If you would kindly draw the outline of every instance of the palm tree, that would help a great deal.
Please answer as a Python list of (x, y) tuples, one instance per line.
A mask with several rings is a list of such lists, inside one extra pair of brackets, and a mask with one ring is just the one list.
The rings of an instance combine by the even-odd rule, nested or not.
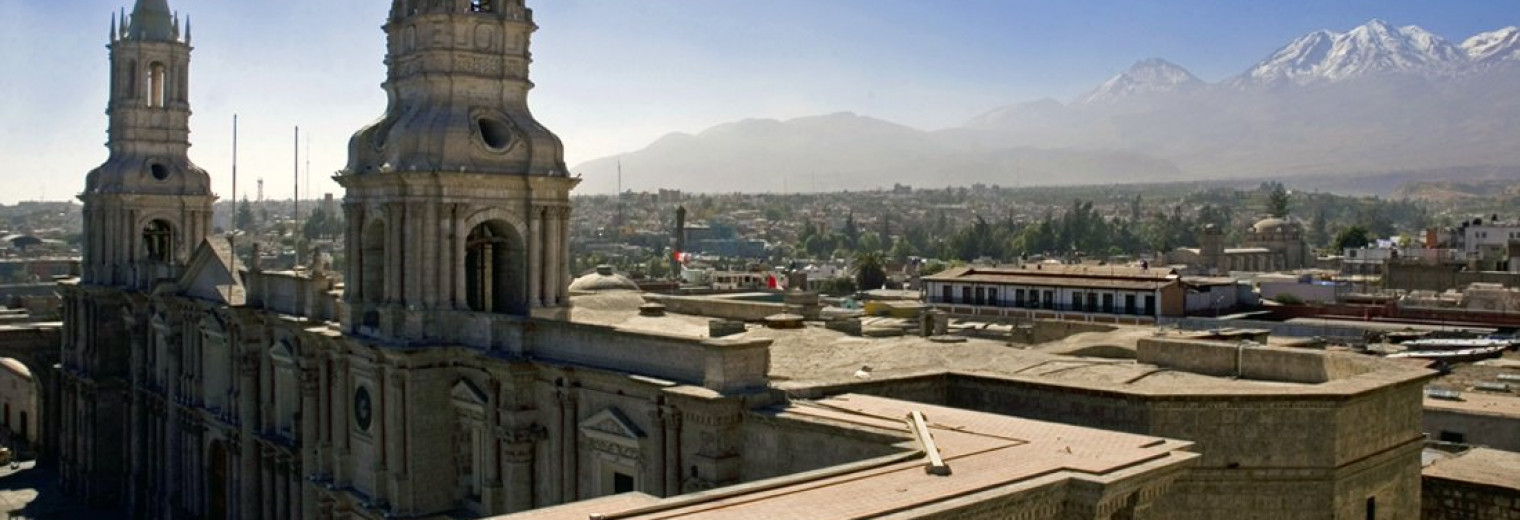
[(881, 252), (862, 252), (856, 254), (853, 268), (858, 288), (863, 291), (879, 289), (885, 285), (887, 278)]

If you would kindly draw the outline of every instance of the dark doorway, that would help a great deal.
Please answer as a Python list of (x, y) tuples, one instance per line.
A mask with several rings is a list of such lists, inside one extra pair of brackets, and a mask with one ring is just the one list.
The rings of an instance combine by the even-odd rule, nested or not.
[(614, 490), (614, 494), (618, 494), (627, 493), (635, 491), (635, 480), (633, 476), (622, 473), (614, 473), (613, 478)]
[(208, 451), (207, 460), (208, 465), (206, 489), (208, 494), (207, 501), (207, 519), (212, 520), (224, 520), (228, 518), (227, 489), (228, 477), (227, 473), (228, 465), (227, 460), (228, 456), (223, 441), (217, 440), (212, 442)]

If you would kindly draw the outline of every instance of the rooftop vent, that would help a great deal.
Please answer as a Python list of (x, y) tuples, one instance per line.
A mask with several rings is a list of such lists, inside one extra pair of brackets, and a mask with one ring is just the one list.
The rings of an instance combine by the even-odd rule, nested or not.
[(1443, 389), (1427, 389), (1426, 394), (1429, 398), (1453, 401), (1458, 401), (1462, 400), (1461, 393), (1455, 390)]
[(1507, 393), (1510, 392), (1510, 384), (1499, 382), (1488, 382), (1479, 382), (1474, 385), (1474, 389), (1482, 391), (1491, 392)]

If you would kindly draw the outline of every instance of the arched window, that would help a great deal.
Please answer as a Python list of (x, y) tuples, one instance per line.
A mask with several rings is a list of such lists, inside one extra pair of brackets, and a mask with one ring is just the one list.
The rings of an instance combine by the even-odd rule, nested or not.
[(153, 63), (149, 68), (147, 80), (148, 90), (148, 107), (162, 107), (166, 106), (167, 94), (167, 71), (165, 67), (162, 63)]
[(523, 254), (522, 242), (510, 225), (498, 220), (481, 224), (472, 230), (467, 238), (466, 269), (467, 303), (474, 311), (501, 314), (526, 314), (526, 293), (524, 289)]
[(171, 262), (173, 258), (173, 228), (169, 223), (163, 220), (153, 220), (144, 229), (142, 235), (145, 259), (152, 262), (165, 263)]
[(360, 295), (363, 301), (378, 303), (384, 301), (385, 281), (385, 264), (386, 260), (385, 247), (386, 238), (385, 233), (386, 226), (383, 221), (376, 220), (366, 226), (362, 238), (362, 245), (360, 255)]
[(491, 0), (470, 0), (470, 12), (483, 12), (485, 13), (494, 12)]

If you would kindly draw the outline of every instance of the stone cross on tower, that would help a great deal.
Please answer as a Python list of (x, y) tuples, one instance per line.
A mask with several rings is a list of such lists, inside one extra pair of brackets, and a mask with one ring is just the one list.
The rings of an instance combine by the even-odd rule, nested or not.
[(108, 161), (88, 174), (85, 191), (79, 197), (84, 204), (83, 282), (88, 284), (130, 286), (144, 290), (160, 279), (177, 275), (192, 251), (209, 232), (214, 198), (207, 173), (188, 159), (190, 27), (188, 21), (182, 26), (164, 0), (138, 0), (131, 15), (112, 20), (109, 49), (110, 64)]
[(568, 252), (569, 191), (580, 181), (567, 176), (560, 139), (535, 120), (528, 108), (530, 36), (537, 28), (522, 0), (394, 0), (388, 24), (388, 75), (384, 87), (391, 101), (382, 119), (352, 136), (348, 166), (336, 179), (344, 186), (348, 257), (345, 294), (351, 312), (346, 327), (352, 332), (409, 344), (446, 338), (445, 314), (465, 312), (548, 317), (562, 316), (568, 306), (569, 263)]

